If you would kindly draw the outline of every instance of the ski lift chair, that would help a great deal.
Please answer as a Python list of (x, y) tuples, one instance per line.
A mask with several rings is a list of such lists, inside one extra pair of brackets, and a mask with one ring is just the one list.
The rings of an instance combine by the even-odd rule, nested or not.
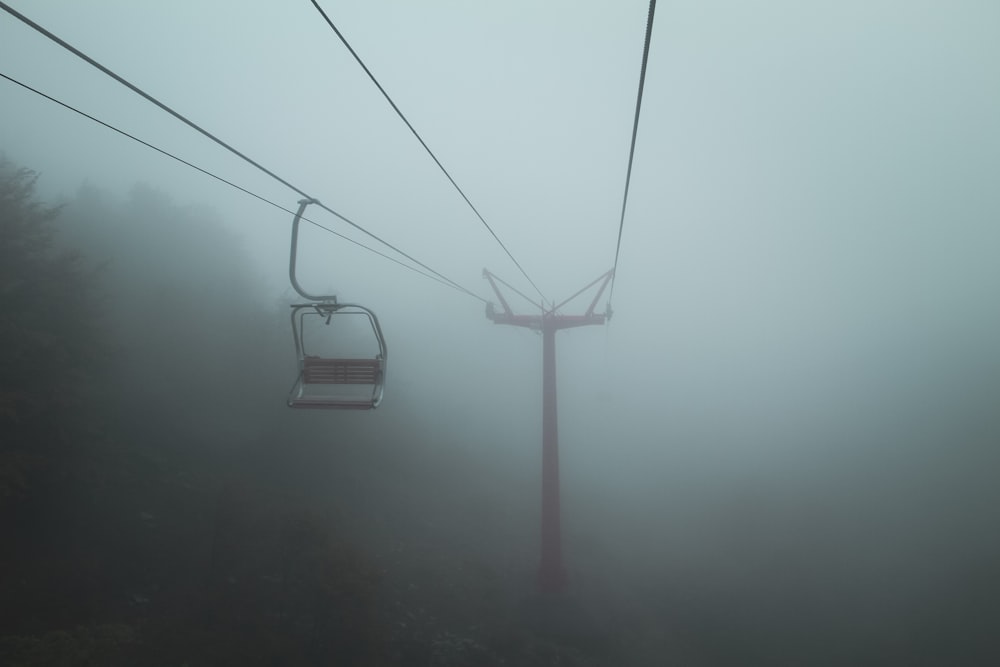
[[(312, 409), (375, 409), (383, 397), (386, 366), (386, 347), (377, 318), (371, 310), (356, 304), (340, 304), (329, 302), (316, 304), (310, 303), (292, 305), (292, 324), (298, 360), (299, 374), (287, 400), (288, 407)], [(350, 315), (360, 315), (366, 317), (379, 347), (379, 354), (373, 358), (321, 356), (310, 354), (306, 346), (305, 331), (311, 328), (309, 317), (314, 315), (329, 324), (333, 317), (345, 317)]]
[[(310, 303), (292, 304), (291, 320), (298, 361), (298, 376), (287, 399), (288, 407), (307, 409), (343, 409), (364, 410), (376, 408), (382, 400), (386, 373), (387, 347), (378, 319), (372, 310), (357, 304), (340, 304), (334, 295), (312, 295), (304, 291), (298, 283), (295, 272), (299, 223), (305, 207), (316, 200), (302, 199), (293, 222), (289, 274), (293, 288)], [(304, 333), (315, 328), (314, 322), (317, 318), (328, 326), (334, 318), (345, 318), (352, 315), (366, 317), (378, 348), (378, 354), (373, 358), (320, 356), (310, 353)]]

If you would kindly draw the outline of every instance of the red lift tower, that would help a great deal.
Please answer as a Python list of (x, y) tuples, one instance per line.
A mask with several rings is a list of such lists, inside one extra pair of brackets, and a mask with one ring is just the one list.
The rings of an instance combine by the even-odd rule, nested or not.
[[(485, 268), (483, 273), (497, 296), (503, 310), (498, 313), (493, 303), (487, 303), (487, 317), (495, 323), (529, 328), (541, 332), (543, 339), (542, 509), (541, 516), (541, 554), (538, 577), (539, 590), (546, 594), (562, 592), (566, 582), (561, 549), (560, 498), (555, 336), (557, 330), (592, 325), (604, 325), (611, 316), (610, 303), (603, 315), (594, 312), (597, 303), (613, 276), (613, 269), (607, 272), (559, 304), (547, 309), (531, 300)], [(519, 315), (514, 313), (498, 287), (498, 281), (539, 308), (540, 313), (535, 315)], [(583, 315), (562, 315), (557, 311), (598, 283), (600, 287)]]

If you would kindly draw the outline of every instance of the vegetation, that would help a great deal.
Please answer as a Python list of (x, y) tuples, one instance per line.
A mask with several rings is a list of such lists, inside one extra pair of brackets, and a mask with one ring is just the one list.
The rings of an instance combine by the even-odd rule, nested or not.
[(94, 290), (95, 272), (86, 268), (79, 255), (59, 248), (55, 242), (53, 223), (60, 209), (36, 202), (33, 195), (37, 175), (28, 169), (17, 168), (0, 157), (0, 314), (0, 419), (0, 503), (6, 504), (24, 496), (32, 478), (46, 464), (63, 464), (71, 438), (87, 432), (87, 407), (94, 402), (95, 376), (104, 355), (98, 329), (99, 317)]
[[(414, 438), (412, 429), (393, 426), (339, 427), (333, 449), (330, 432), (305, 415), (290, 415), (282, 402), (291, 378), (285, 305), (256, 302), (257, 285), (237, 239), (209, 210), (178, 206), (148, 186), (136, 186), (122, 202), (88, 185), (60, 207), (40, 203), (34, 190), (38, 174), (4, 162), (0, 166), (0, 517), (6, 533), (0, 554), (0, 663), (12, 665), (451, 665), (548, 664), (593, 664), (573, 642), (539, 637), (511, 622), (512, 596), (502, 577), (463, 548), (451, 550), (429, 516), (474, 528), (482, 517), (442, 495), (440, 447), (400, 456), (392, 443)], [(430, 488), (437, 493), (414, 502)]]
[[(995, 511), (996, 373), (985, 372), (983, 383), (954, 384), (963, 410), (933, 422), (940, 433), (953, 432), (946, 457), (919, 451), (924, 422), (914, 421), (912, 439), (890, 447), (845, 437), (842, 445), (865, 453), (825, 460), (790, 444), (779, 472), (717, 473), (727, 467), (666, 466), (601, 488), (567, 485), (565, 536), (575, 599), (532, 599), (536, 547), (531, 530), (537, 483), (503, 464), (515, 445), (475, 423), (433, 430), (401, 391), (377, 417), (292, 413), (283, 406), (292, 366), (286, 304), (266, 303), (237, 237), (209, 210), (178, 205), (152, 187), (138, 186), (121, 199), (87, 186), (58, 208), (38, 201), (35, 174), (0, 160), (0, 527), (0, 666), (342, 665), (384, 667), (851, 664), (988, 664), (997, 624)], [(977, 455), (950, 459), (955, 448), (973, 446)]]

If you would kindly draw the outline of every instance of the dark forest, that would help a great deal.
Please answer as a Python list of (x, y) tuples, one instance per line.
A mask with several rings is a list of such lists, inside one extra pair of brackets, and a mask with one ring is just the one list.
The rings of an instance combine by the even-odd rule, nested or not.
[[(898, 398), (908, 424), (889, 433), (838, 427), (844, 445), (788, 455), (779, 473), (715, 461), (687, 450), (678, 469), (618, 480), (613, 469), (571, 477), (565, 497), (571, 592), (558, 601), (538, 598), (534, 592), (538, 480), (534, 462), (475, 447), (485, 434), (458, 418), (441, 427), (405, 373), (387, 408), (368, 415), (289, 412), (283, 400), (293, 377), (287, 302), (258, 300), (260, 278), (234, 235), (210, 208), (178, 204), (152, 186), (137, 185), (122, 199), (87, 184), (65, 201), (46, 203), (36, 195), (37, 173), (6, 161), (0, 167), (0, 496), (0, 662), (6, 665), (380, 665), (392, 666), (986, 664), (995, 647), (998, 540), (996, 534), (997, 375), (988, 367), (938, 382), (950, 392), (946, 410), (929, 390)], [(898, 409), (884, 402), (859, 411)], [(860, 467), (856, 452), (870, 447)]]

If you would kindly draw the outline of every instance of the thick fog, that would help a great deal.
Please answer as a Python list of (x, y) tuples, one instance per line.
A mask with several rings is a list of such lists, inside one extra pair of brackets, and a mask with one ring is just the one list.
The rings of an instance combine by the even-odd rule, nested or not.
[[(609, 634), (630, 645), (615, 664), (983, 664), (997, 623), (1000, 433), (1000, 5), (986, 2), (673, 2), (657, 6), (610, 322), (557, 334), (563, 539), (569, 590)], [(378, 313), (390, 348), (385, 401), (375, 413), (281, 412), (295, 372), (292, 336), (287, 327), (289, 215), (5, 81), (0, 81), (0, 149), (10, 162), (40, 171), (39, 194), (78, 222), (65, 234), (96, 262), (105, 262), (111, 303), (147, 303), (148, 311), (110, 309), (129, 354), (200, 358), (190, 374), (149, 391), (149, 402), (163, 404), (203, 382), (220, 383), (208, 349), (227, 347), (269, 357), (218, 388), (219, 412), (203, 401), (177, 410), (236, 443), (252, 441), (274, 471), (298, 475), (316, 497), (332, 493), (351, 538), (376, 551), (383, 540), (427, 544), (495, 569), (509, 596), (531, 596), (538, 545), (541, 421), (541, 335), (487, 321), (482, 302), (306, 224), (301, 232), (300, 277), (307, 289), (364, 304)], [(324, 2), (328, 14), (544, 295), (556, 304), (610, 268), (614, 261), (648, 3)], [(480, 274), (487, 267), (533, 299), (539, 297), (308, 2), (21, 2), (10, 5), (306, 192), (486, 300), (497, 301)], [(0, 71), (293, 211), (300, 197), (3, 12), (0, 16)], [(392, 256), (377, 242), (313, 205), (310, 219)], [(333, 444), (287, 454), (316, 460), (291, 462), (265, 444), (291, 439)], [(422, 588), (420, 568), (387, 573)], [(591, 290), (561, 311), (581, 314), (594, 296)], [(516, 311), (531, 314), (534, 306), (507, 291)], [(162, 303), (149, 285), (162, 285), (177, 303)], [(242, 303), (269, 314), (249, 322)], [(169, 212), (189, 217), (177, 229)]]

